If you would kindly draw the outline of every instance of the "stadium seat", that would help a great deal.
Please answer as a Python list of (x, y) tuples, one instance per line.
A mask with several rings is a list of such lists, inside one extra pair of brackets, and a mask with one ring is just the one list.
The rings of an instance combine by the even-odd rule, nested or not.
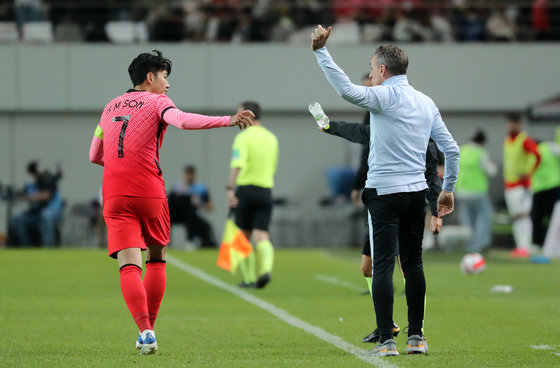
[(111, 42), (116, 43), (123, 43), (148, 42), (148, 32), (146, 24), (143, 22), (119, 21), (111, 21), (106, 24), (106, 32), (108, 37)]
[(79, 42), (83, 41), (83, 33), (81, 27), (75, 23), (64, 22), (58, 24), (55, 29), (54, 36), (55, 41), (60, 42)]
[(50, 43), (54, 41), (53, 32), (53, 26), (51, 22), (47, 21), (41, 21), (37, 22), (33, 22), (25, 23), (23, 27), (23, 41), (33, 43)]
[(17, 28), (15, 22), (0, 22), (0, 43), (15, 42), (18, 40), (18, 33)]
[(361, 39), (360, 27), (357, 22), (354, 21), (350, 22), (344, 22), (336, 23), (333, 27), (337, 32), (333, 32), (329, 38), (329, 43), (334, 44), (356, 44), (360, 43)]

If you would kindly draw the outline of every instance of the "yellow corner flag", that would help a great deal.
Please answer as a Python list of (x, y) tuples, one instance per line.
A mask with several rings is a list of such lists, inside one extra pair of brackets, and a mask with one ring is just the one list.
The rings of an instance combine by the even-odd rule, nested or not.
[(250, 242), (236, 225), (232, 219), (228, 218), (225, 225), (224, 233), (220, 247), (217, 263), (218, 266), (233, 273), (235, 273), (240, 262), (251, 254), (252, 251), (252, 247)]

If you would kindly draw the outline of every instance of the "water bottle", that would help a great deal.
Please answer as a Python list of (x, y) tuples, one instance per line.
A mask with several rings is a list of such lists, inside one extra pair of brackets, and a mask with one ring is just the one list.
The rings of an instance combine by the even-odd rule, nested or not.
[(310, 113), (312, 114), (316, 121), (319, 127), (323, 129), (329, 129), (329, 119), (322, 109), (321, 105), (317, 102), (312, 102), (309, 106), (308, 108)]

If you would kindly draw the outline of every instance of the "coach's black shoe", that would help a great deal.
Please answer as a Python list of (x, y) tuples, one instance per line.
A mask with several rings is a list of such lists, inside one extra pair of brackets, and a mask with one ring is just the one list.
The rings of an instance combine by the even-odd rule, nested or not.
[(271, 278), (271, 274), (269, 273), (265, 273), (259, 277), (256, 283), (256, 287), (257, 289), (261, 289), (263, 288), (270, 282)]
[[(377, 327), (374, 331), (362, 339), (362, 342), (367, 343), (374, 343), (379, 341), (381, 334), (380, 336), (379, 330)], [(393, 337), (397, 337), (400, 331), (400, 327), (393, 322)]]
[(254, 282), (247, 283), (244, 281), (243, 281), (238, 285), (240, 288), (253, 289), (257, 286), (256, 285)]

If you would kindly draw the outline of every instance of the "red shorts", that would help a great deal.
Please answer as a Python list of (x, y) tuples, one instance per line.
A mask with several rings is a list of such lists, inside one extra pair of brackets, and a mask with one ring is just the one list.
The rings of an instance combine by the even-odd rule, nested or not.
[(107, 228), (108, 250), (110, 256), (116, 259), (118, 251), (129, 248), (140, 248), (145, 251), (148, 245), (153, 245), (166, 246), (170, 240), (170, 222), (168, 204), (167, 198), (151, 198), (120, 196), (108, 198), (104, 203), (103, 214)]

